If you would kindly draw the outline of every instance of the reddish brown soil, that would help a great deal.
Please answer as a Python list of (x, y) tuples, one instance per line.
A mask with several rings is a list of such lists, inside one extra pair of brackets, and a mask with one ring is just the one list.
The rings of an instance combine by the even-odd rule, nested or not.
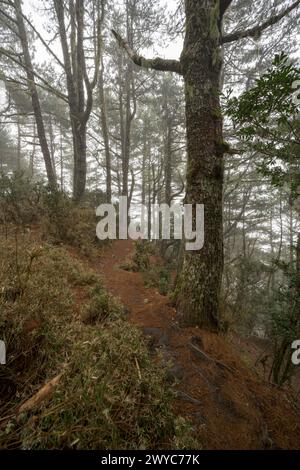
[[(194, 328), (181, 329), (176, 321), (176, 311), (170, 306), (168, 298), (160, 295), (155, 289), (146, 288), (141, 274), (124, 271), (119, 266), (123, 264), (133, 252), (134, 246), (131, 241), (117, 241), (105, 248), (98, 262), (93, 264), (94, 269), (101, 274), (107, 290), (120, 299), (129, 312), (129, 320), (143, 329), (153, 328), (154, 348), (160, 349), (165, 358), (172, 361), (174, 375), (178, 380), (177, 387), (179, 395), (175, 405), (177, 413), (192, 421), (196, 435), (204, 449), (300, 449), (300, 409), (285, 390), (281, 390), (265, 382), (243, 362), (236, 348), (231, 347), (231, 339)], [(205, 353), (207, 357), (201, 356), (199, 350)], [(191, 343), (199, 349), (192, 348)]]

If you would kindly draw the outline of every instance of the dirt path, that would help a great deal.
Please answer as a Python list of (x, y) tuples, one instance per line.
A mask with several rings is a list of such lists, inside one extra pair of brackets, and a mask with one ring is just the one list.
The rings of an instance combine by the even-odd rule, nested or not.
[(155, 289), (146, 288), (141, 274), (122, 270), (119, 266), (125, 263), (134, 251), (134, 244), (130, 241), (117, 241), (105, 248), (98, 262), (93, 264), (94, 269), (100, 274), (107, 290), (119, 298), (127, 309), (129, 321), (141, 327), (145, 335), (149, 337), (150, 352), (155, 354), (159, 349), (166, 360), (172, 363), (170, 381), (177, 380), (178, 398), (175, 405), (179, 414), (192, 421), (198, 439), (205, 449), (252, 449), (275, 448), (300, 448), (300, 415), (285, 392), (262, 382), (239, 358), (224, 338), (195, 328), (181, 329), (176, 322), (176, 312), (169, 304), (168, 298), (160, 295)]

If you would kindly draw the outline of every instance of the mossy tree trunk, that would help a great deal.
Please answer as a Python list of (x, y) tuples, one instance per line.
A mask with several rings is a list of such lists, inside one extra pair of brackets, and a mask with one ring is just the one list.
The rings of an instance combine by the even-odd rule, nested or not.
[(204, 204), (205, 210), (205, 241), (203, 249), (199, 251), (185, 251), (182, 270), (178, 278), (176, 289), (176, 301), (179, 314), (186, 324), (194, 324), (212, 329), (217, 329), (219, 324), (219, 311), (220, 295), (223, 266), (223, 233), (222, 212), (223, 174), (222, 121), (219, 96), (219, 88), (222, 64), (219, 23), (220, 13), (218, 0), (199, 1), (195, 0), (185, 0), (186, 14), (186, 35), (181, 61), (185, 85), (187, 137), (188, 153), (187, 182), (185, 204)]
[(223, 17), (233, 0), (185, 0), (186, 34), (183, 51), (179, 61), (159, 58), (147, 59), (135, 52), (128, 43), (116, 31), (112, 31), (119, 44), (136, 65), (153, 70), (173, 72), (183, 75), (185, 84), (186, 114), (188, 157), (187, 185), (185, 202), (191, 204), (205, 204), (205, 241), (203, 249), (199, 251), (185, 252), (182, 269), (178, 277), (175, 295), (178, 312), (186, 324), (198, 325), (216, 331), (219, 326), (220, 296), (223, 267), (223, 231), (222, 208), (223, 186), (223, 156), (228, 147), (222, 140), (222, 121), (219, 95), (222, 65), (222, 44), (230, 43), (246, 37), (256, 37), (271, 26), (277, 23), (300, 4), (300, 0), (296, 1), (279, 13), (272, 15), (265, 21), (248, 29), (240, 30), (225, 35), (221, 34)]

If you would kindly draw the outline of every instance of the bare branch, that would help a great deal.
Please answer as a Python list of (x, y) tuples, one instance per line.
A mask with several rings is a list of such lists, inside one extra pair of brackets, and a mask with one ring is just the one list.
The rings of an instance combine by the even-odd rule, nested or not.
[(49, 46), (42, 36), (37, 30), (33, 24), (27, 17), (27, 16), (22, 13), (22, 15), (24, 19), (28, 24), (33, 31), (47, 50), (55, 59), (60, 66), (64, 69), (64, 65), (57, 55), (54, 52)]
[(243, 30), (238, 31), (231, 34), (226, 35), (221, 39), (221, 43), (224, 44), (233, 42), (243, 38), (250, 37), (256, 37), (260, 35), (264, 30), (273, 25), (277, 23), (292, 11), (300, 5), (300, 0), (296, 0), (292, 5), (280, 13), (276, 15), (271, 16), (268, 20), (261, 24), (249, 29)]
[[(45, 79), (39, 74), (36, 72), (30, 69), (34, 76), (40, 80), (47, 87), (48, 91), (50, 91), (60, 98), (65, 101), (67, 100), (67, 96), (61, 92), (57, 90)], [(3, 55), (9, 59), (14, 63), (18, 65), (27, 72), (29, 70), (27, 66), (22, 62), (16, 59), (11, 53), (4, 49), (4, 48), (0, 47), (0, 56)], [(39, 86), (38, 83), (35, 83), (36, 86)]]
[(129, 45), (128, 42), (123, 39), (116, 31), (112, 30), (112, 32), (118, 43), (120, 47), (124, 49), (127, 53), (129, 57), (136, 65), (147, 69), (151, 69), (159, 71), (168, 71), (177, 73), (182, 75), (182, 68), (180, 62), (176, 60), (163, 59), (158, 57), (153, 59), (147, 59), (133, 51)]
[(221, 0), (220, 3), (220, 18), (222, 19), (227, 10), (231, 4), (233, 0)]

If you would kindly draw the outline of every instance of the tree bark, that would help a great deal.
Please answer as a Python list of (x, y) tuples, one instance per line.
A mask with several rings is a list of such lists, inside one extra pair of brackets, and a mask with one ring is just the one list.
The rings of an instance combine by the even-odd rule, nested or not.
[(222, 62), (220, 44), (219, 15), (219, 0), (200, 1), (196, 0), (185, 0), (186, 22), (186, 35), (181, 61), (185, 85), (187, 137), (188, 153), (187, 184), (185, 204), (205, 204), (205, 241), (203, 249), (197, 252), (193, 251), (185, 251), (183, 266), (177, 282), (176, 291), (176, 301), (178, 312), (185, 323), (218, 330), (219, 324), (220, 294), (223, 269), (223, 228), (222, 205), (223, 181), (223, 153), (222, 120), (220, 107), (219, 90)]

